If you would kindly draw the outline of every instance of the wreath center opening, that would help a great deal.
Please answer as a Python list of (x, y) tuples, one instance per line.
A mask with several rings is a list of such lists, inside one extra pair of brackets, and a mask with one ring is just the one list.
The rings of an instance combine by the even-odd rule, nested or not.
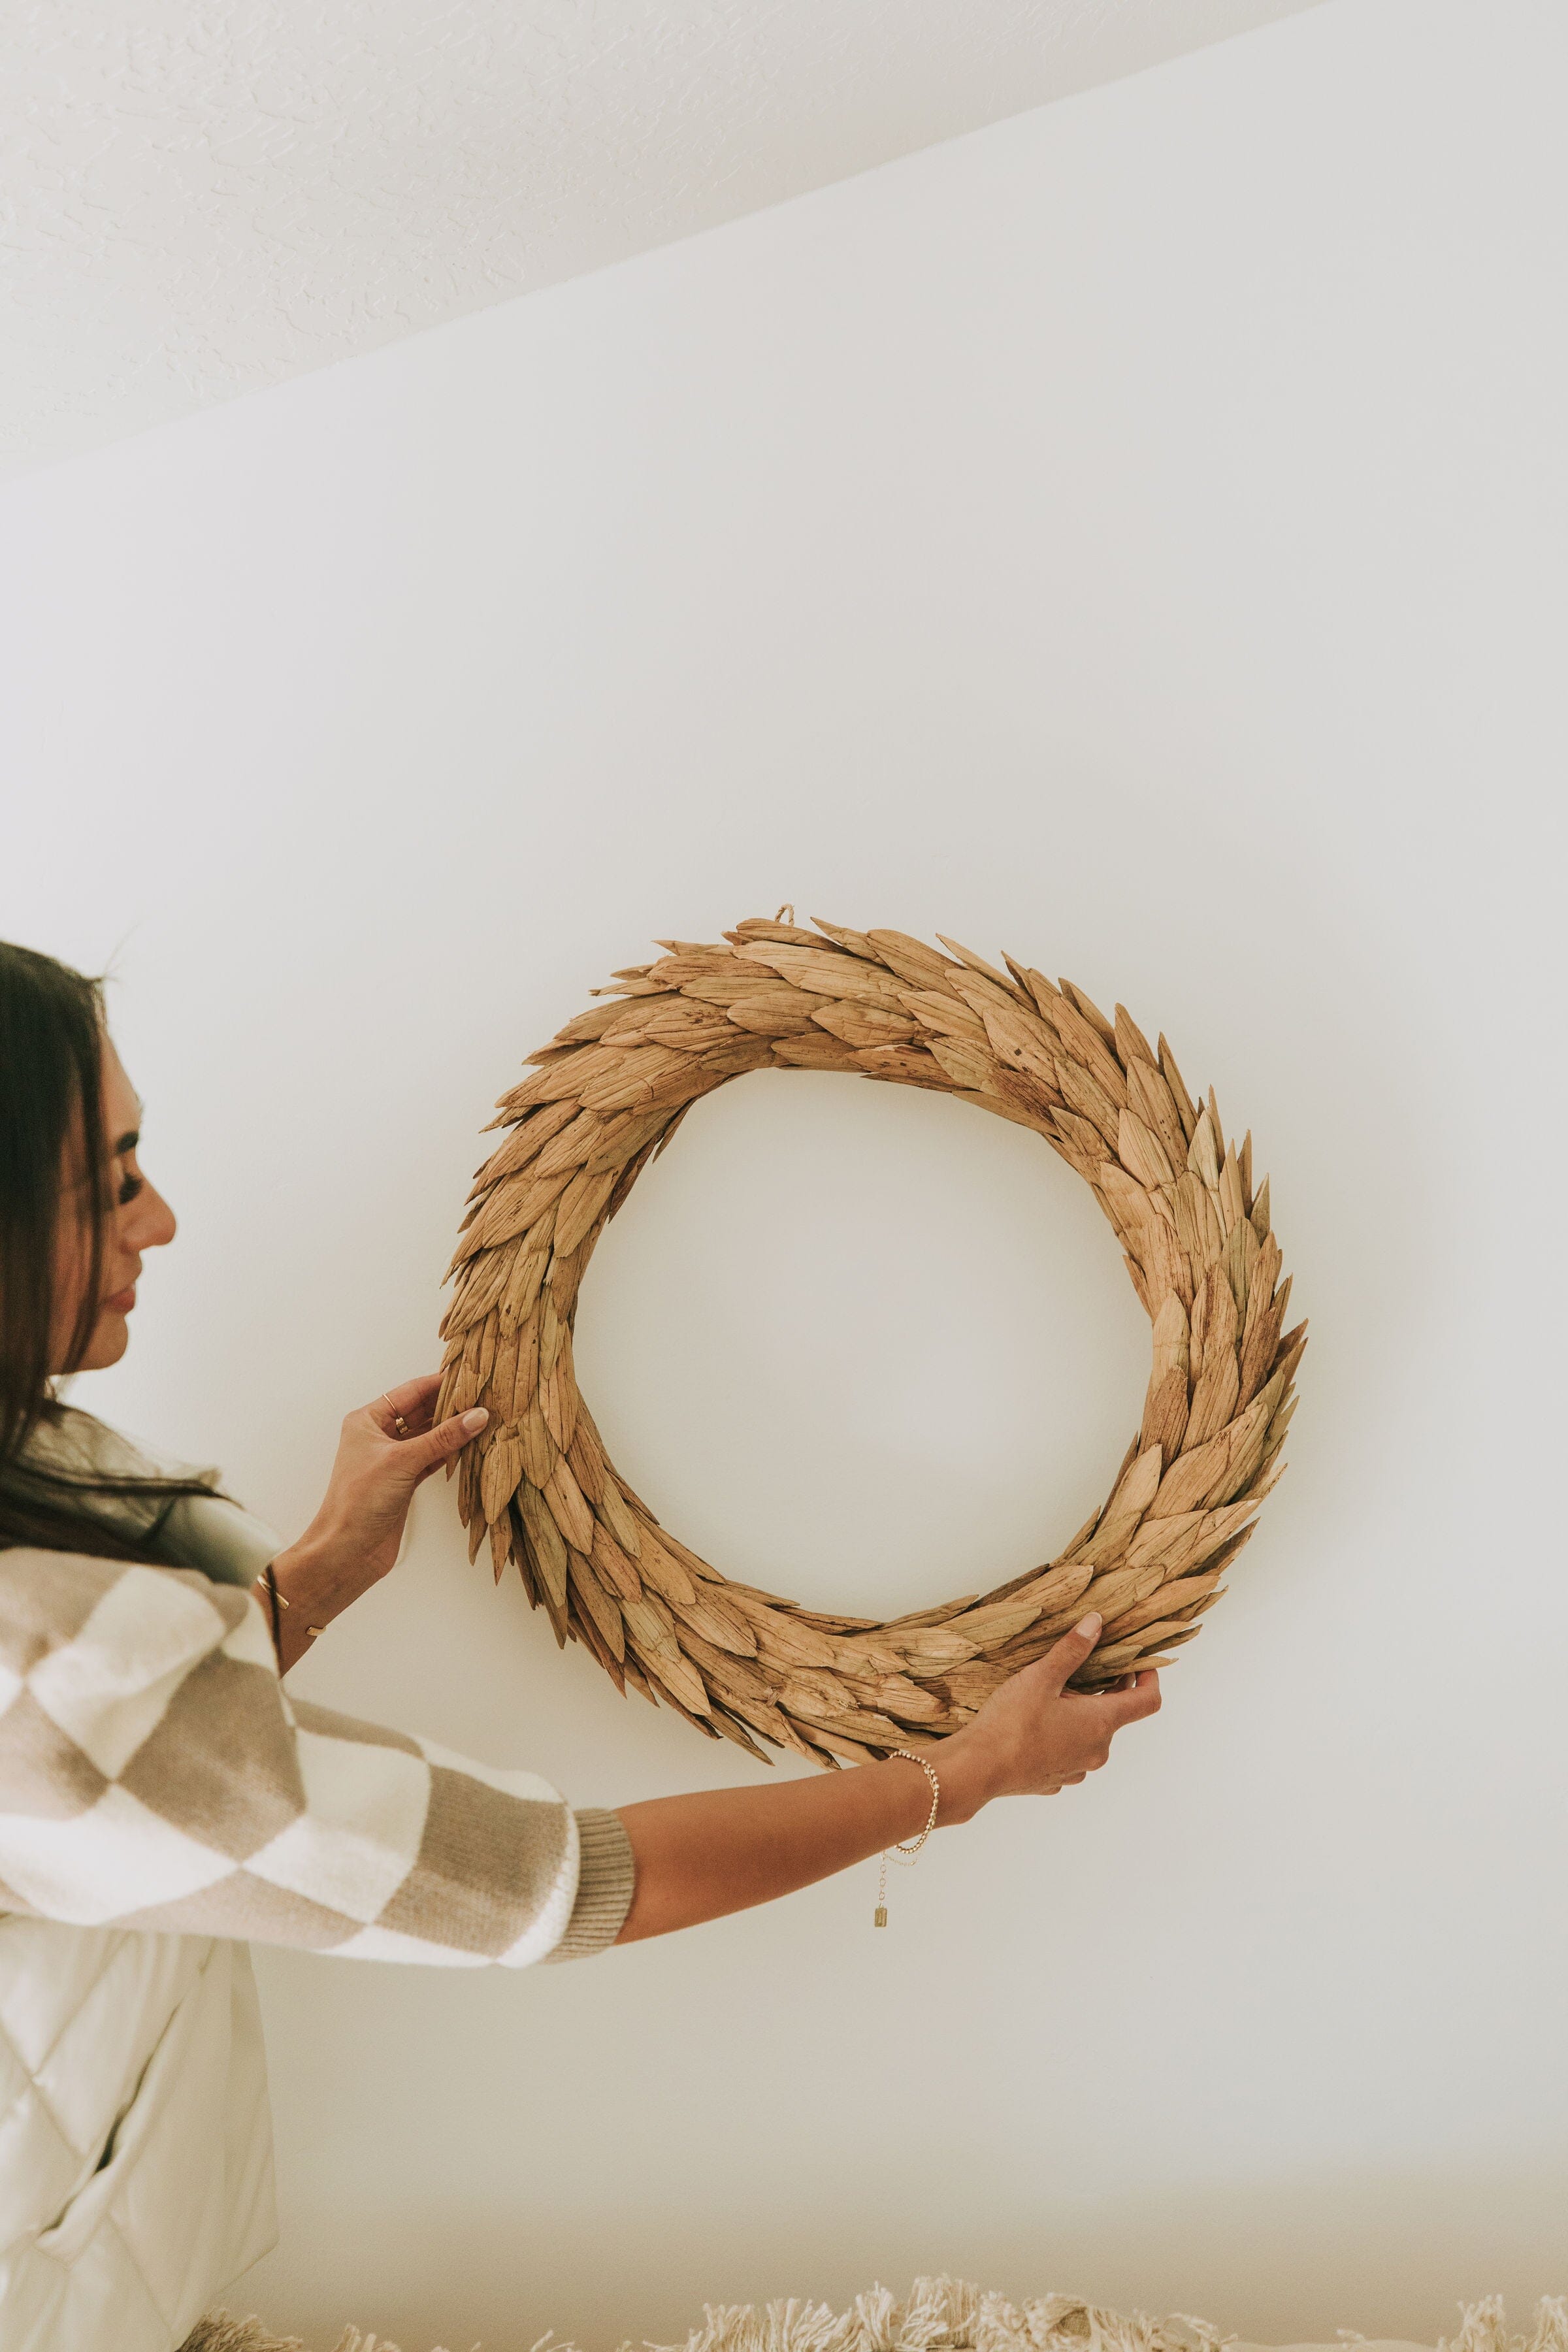
[(1128, 1403), (1147, 1374), (1148, 1328), (1088, 1190), (1031, 1136), (948, 1098), (805, 1071), (767, 1072), (735, 1080), (693, 1108), (667, 1154), (647, 1169), (601, 1240), (583, 1284), (574, 1341), (578, 1374), (610, 1453), (649, 1507), (732, 1579), (787, 1592), (805, 1606), (887, 1619), (990, 1586), (1040, 1562), (1083, 1521), (1128, 1442)]

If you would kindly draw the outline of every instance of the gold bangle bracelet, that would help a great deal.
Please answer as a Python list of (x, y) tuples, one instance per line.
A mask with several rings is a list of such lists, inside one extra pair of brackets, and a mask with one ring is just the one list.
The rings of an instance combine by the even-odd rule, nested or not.
[(283, 1670), (279, 1611), (290, 1605), (278, 1587), (273, 1563), (268, 1560), (256, 1581), (263, 1586), (267, 1595), (270, 1633), (279, 1676)]

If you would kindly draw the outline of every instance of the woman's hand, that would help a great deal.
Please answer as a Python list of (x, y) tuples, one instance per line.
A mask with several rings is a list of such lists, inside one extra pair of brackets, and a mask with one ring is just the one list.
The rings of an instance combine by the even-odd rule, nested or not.
[(1092, 1612), (1036, 1663), (1021, 1670), (994, 1693), (972, 1723), (945, 1740), (934, 1756), (943, 1793), (937, 1823), (967, 1822), (988, 1801), (999, 1796), (1054, 1793), (1105, 1765), (1115, 1731), (1158, 1711), (1161, 1700), (1157, 1671), (1148, 1670), (1101, 1694), (1073, 1693), (1066, 1685), (1089, 1659), (1102, 1630), (1100, 1617)]
[[(930, 1784), (918, 1764), (898, 1757), (815, 1779), (658, 1799), (617, 1809), (632, 1845), (637, 1874), (633, 1902), (617, 1940), (633, 1941), (738, 1911), (811, 1884), (919, 1832), (930, 1810)], [(1079, 1694), (1065, 1687), (1091, 1654), (1103, 1627), (1092, 1612), (1036, 1664), (1012, 1676), (965, 1728), (925, 1748), (941, 1784), (938, 1825), (969, 1821), (992, 1797), (1055, 1792), (1105, 1763), (1115, 1731), (1159, 1708), (1158, 1675), (1151, 1670), (1103, 1695)]]
[[(301, 1538), (276, 1558), (272, 1567), (286, 1610), (279, 1619), (284, 1670), (309, 1647), (310, 1625), (321, 1629), (395, 1566), (399, 1554), (412, 1497), (418, 1486), (475, 1437), (489, 1417), (481, 1407), (431, 1426), (441, 1375), (431, 1372), (403, 1383), (344, 1417), (334, 1466), (323, 1502)], [(265, 1608), (268, 1603), (264, 1583), (257, 1588)]]

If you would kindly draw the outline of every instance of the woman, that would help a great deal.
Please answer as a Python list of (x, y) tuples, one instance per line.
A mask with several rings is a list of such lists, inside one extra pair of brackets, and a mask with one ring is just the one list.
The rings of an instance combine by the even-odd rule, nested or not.
[[(483, 1426), (482, 1411), (432, 1427), (437, 1376), (411, 1379), (346, 1418), (327, 1495), (309, 1528), (289, 1546), (217, 1492), (218, 1473), (153, 1459), (56, 1394), (57, 1377), (120, 1360), (145, 1254), (174, 1238), (174, 1216), (139, 1167), (140, 1105), (103, 1024), (100, 985), (38, 953), (0, 944), (0, 2343), (6, 2352), (173, 2352), (218, 2293), (273, 2243), (270, 2141), (259, 2024), (247, 1938), (383, 1961), (513, 1966), (574, 1958), (770, 1900), (916, 1835), (931, 1810), (926, 1772), (900, 1758), (823, 1777), (575, 1812), (540, 1778), (472, 1763), (420, 1740), (289, 1698), (280, 1677), (322, 1629), (395, 1565), (413, 1491)], [(1104, 1763), (1113, 1732), (1160, 1705), (1154, 1674), (1096, 1697), (1065, 1690), (1100, 1632), (1091, 1614), (940, 1747), (938, 1825), (967, 1822), (994, 1796), (1054, 1792)]]

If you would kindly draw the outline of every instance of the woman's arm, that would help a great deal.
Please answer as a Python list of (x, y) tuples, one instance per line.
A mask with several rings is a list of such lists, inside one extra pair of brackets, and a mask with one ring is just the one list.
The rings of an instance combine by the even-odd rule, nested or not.
[(498, 1770), (415, 1737), (285, 1697), (263, 1618), (249, 1593), (195, 1571), (82, 1555), (0, 1549), (0, 1907), (76, 1926), (249, 1938), (368, 1959), (513, 1966), (585, 1954), (614, 1940), (632, 1895), (633, 1868), (624, 1830), (609, 1812), (574, 1812), (554, 1787), (529, 1772)]
[[(344, 1418), (327, 1495), (307, 1530), (270, 1563), (279, 1600), (276, 1647), (279, 1670), (285, 1673), (309, 1650), (314, 1636), (395, 1565), (402, 1544), (409, 1507), (416, 1487), (469, 1444), (489, 1417), (482, 1408), (431, 1424), (441, 1376), (433, 1372), (401, 1384)], [(265, 1573), (252, 1588), (271, 1623), (271, 1595)]]
[[(197, 1573), (88, 1556), (0, 1550), (0, 1906), (79, 1926), (248, 1937), (371, 1959), (521, 1966), (668, 1930), (759, 1903), (834, 1872), (919, 1828), (928, 1805), (924, 1773), (898, 1759), (816, 1781), (722, 1791), (574, 1815), (556, 1789), (527, 1773), (499, 1771), (402, 1733), (284, 1699), (268, 1636), (252, 1597)], [(974, 1722), (934, 1749), (946, 1820), (966, 1820), (994, 1794), (1058, 1789), (1104, 1761), (1114, 1728), (1158, 1704), (1155, 1679), (1095, 1698), (1064, 1690), (1100, 1630), (1092, 1616), (997, 1693)]]
[[(635, 1894), (617, 1942), (658, 1935), (763, 1903), (823, 1878), (918, 1833), (931, 1811), (931, 1785), (918, 1764), (895, 1758), (816, 1779), (684, 1795), (618, 1808), (637, 1866)], [(1131, 1685), (1094, 1696), (1064, 1688), (1089, 1654), (1100, 1633), (1100, 1618), (1091, 1612), (1040, 1660), (1011, 1678), (967, 1727), (924, 1750), (942, 1786), (937, 1826), (965, 1822), (997, 1795), (1054, 1793), (1105, 1763), (1114, 1731), (1159, 1709), (1158, 1674), (1145, 1671)]]
[[(826, 1876), (915, 1833), (928, 1817), (931, 1788), (919, 1766), (896, 1759), (826, 1776), (647, 1801), (618, 1810), (636, 1867), (635, 1892), (616, 1941), (638, 1940), (763, 1903)], [(285, 1672), (310, 1645), (310, 1627), (325, 1625), (395, 1564), (415, 1488), (468, 1443), (486, 1417), (481, 1412), (431, 1425), (440, 1377), (433, 1373), (405, 1383), (345, 1418), (329, 1492), (306, 1534), (273, 1562), (280, 1601), (278, 1654)], [(1158, 1675), (1145, 1672), (1130, 1686), (1092, 1696), (1064, 1688), (1100, 1638), (1100, 1620), (1091, 1613), (1039, 1661), (1013, 1677), (965, 1728), (928, 1748), (942, 1790), (938, 1826), (964, 1822), (996, 1795), (1054, 1792), (1106, 1762), (1113, 1732), (1159, 1708)], [(265, 1612), (269, 1601), (264, 1580), (255, 1590)]]

